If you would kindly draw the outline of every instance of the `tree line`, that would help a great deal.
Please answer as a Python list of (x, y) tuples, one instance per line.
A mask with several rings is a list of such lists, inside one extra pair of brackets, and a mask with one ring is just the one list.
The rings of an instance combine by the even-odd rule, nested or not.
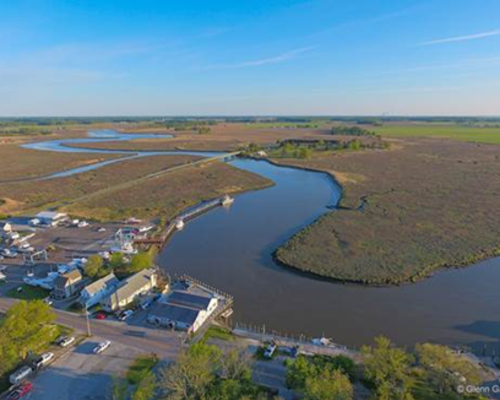
[(332, 135), (355, 136), (376, 136), (376, 133), (357, 126), (333, 126), (331, 129), (331, 133)]
[(11, 373), (24, 361), (31, 355), (39, 353), (45, 350), (50, 344), (60, 333), (60, 328), (54, 324), (56, 317), (52, 309), (44, 302), (40, 300), (34, 301), (22, 301), (12, 306), (0, 321), (0, 378), (5, 379), (7, 375)]

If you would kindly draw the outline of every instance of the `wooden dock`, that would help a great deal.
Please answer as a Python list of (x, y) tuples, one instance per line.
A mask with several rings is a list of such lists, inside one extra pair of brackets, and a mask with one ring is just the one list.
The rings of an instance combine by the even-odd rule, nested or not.
[(164, 246), (173, 233), (178, 230), (177, 226), (179, 222), (183, 223), (190, 220), (215, 208), (223, 205), (227, 202), (233, 200), (227, 194), (225, 196), (201, 203), (193, 207), (189, 208), (168, 223), (164, 231), (160, 236), (148, 238), (134, 239), (133, 244), (145, 248), (145, 247), (156, 246), (160, 248)]

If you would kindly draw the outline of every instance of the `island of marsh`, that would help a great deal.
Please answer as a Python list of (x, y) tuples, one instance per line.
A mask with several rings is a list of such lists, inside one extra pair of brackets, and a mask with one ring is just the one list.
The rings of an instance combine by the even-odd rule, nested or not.
[(439, 268), (467, 265), (479, 260), (500, 254), (500, 211), (498, 207), (500, 199), (500, 162), (499, 147), (492, 145), (485, 145), (438, 139), (400, 139), (394, 149), (332, 154), (316, 154), (309, 159), (275, 160), (278, 162), (325, 171), (336, 177), (343, 186), (343, 196), (340, 209), (326, 214), (310, 226), (298, 233), (276, 252), (277, 261), (296, 269), (336, 280), (379, 285), (414, 281), (427, 276)]

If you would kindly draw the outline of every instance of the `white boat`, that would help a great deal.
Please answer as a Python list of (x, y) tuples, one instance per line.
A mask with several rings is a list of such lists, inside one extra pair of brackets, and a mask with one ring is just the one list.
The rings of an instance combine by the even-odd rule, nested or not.
[(227, 206), (231, 205), (234, 201), (234, 198), (233, 198), (228, 195), (227, 195), (222, 198), (221, 203), (223, 206)]
[(312, 339), (312, 344), (322, 346), (329, 346), (333, 343), (332, 342), (330, 338), (320, 337), (322, 338), (316, 338)]
[(147, 226), (142, 226), (138, 228), (140, 233), (144, 233), (149, 231), (153, 229), (153, 225), (145, 225)]
[(178, 219), (175, 224), (176, 229), (178, 230), (182, 230), (184, 228), (185, 224), (183, 220), (182, 219)]

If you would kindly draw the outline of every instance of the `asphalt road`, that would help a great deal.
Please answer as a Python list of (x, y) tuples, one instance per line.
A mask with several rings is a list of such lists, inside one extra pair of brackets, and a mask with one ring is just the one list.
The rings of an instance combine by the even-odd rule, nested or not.
[(39, 373), (32, 381), (34, 386), (33, 392), (29, 394), (29, 399), (38, 400), (66, 400), (70, 399), (79, 400), (104, 400), (109, 398), (113, 377), (124, 376), (129, 366), (142, 352), (133, 348), (116, 343), (112, 343), (110, 347), (99, 355), (93, 354), (92, 350), (103, 338), (91, 338), (78, 345)]
[[(130, 323), (112, 320), (98, 320), (92, 319), (90, 322), (92, 335), (99, 337), (130, 347), (137, 349), (145, 353), (156, 353), (160, 358), (167, 359), (175, 359), (181, 347), (180, 343), (183, 337), (182, 333), (151, 328)], [(81, 332), (87, 332), (87, 326), (85, 316), (65, 311), (53, 309), (57, 316), (57, 322), (70, 327)], [(0, 310), (5, 311), (13, 305), (17, 300), (9, 298), (0, 298)]]

